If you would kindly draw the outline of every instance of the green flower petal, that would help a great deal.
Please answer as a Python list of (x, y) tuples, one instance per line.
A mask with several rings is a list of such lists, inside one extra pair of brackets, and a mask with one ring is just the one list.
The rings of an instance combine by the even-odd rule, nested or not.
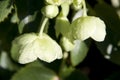
[(70, 42), (68, 38), (64, 37), (62, 37), (61, 42), (60, 40), (61, 45), (66, 52), (67, 50), (67, 52), (72, 50), (75, 46), (72, 42)]
[(16, 40), (13, 40), (11, 50), (11, 54), (12, 58), (16, 61), (18, 61), (19, 57), (21, 53), (19, 51), (22, 49), (20, 48), (24, 46), (29, 43), (31, 43), (35, 38), (36, 40), (36, 36), (37, 37), (35, 33), (30, 33), (28, 34), (24, 34), (14, 39)]
[(20, 53), (22, 54), (19, 56), (19, 63), (23, 64), (27, 63), (32, 62), (37, 59), (37, 57), (35, 53), (39, 50), (36, 51), (36, 47), (35, 40), (33, 42), (28, 44), (24, 46), (23, 46), (19, 52)]
[(91, 39), (92, 38), (97, 41), (103, 41), (106, 35), (106, 31), (105, 28), (106, 28), (105, 24), (101, 19), (97, 18), (96, 18), (95, 22), (96, 20), (96, 28), (95, 32), (91, 35)]
[(81, 17), (79, 18), (74, 21), (73, 20), (72, 26), (72, 30), (73, 38), (75, 39), (84, 40), (88, 38), (94, 33), (96, 29), (96, 24), (94, 20), (93, 22), (94, 17)]
[(61, 59), (62, 57), (62, 51), (60, 46), (53, 40), (48, 36), (45, 34), (44, 34), (42, 38), (39, 39), (39, 41), (37, 41), (39, 46), (39, 50), (41, 50), (41, 52), (36, 55), (42, 60), (47, 62), (51, 62), (55, 60), (56, 59)]
[(32, 42), (32, 41), (36, 39), (37, 35), (34, 33), (26, 33), (28, 34), (24, 34), (16, 38), (13, 42), (14, 43), (21, 45), (25, 45)]

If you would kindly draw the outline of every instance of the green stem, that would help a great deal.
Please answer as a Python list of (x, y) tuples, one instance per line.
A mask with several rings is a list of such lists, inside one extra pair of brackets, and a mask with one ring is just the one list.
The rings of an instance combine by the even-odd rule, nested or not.
[(85, 0), (82, 1), (83, 9), (83, 15), (84, 17), (87, 16), (87, 13)]
[(39, 33), (40, 37), (42, 37), (42, 34), (45, 26), (48, 20), (48, 18), (44, 17), (44, 19), (42, 21), (42, 25), (41, 25)]

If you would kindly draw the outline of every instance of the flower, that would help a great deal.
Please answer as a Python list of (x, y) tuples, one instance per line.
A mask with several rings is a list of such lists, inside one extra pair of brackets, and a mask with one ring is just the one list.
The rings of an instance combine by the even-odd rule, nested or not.
[(51, 39), (47, 34), (43, 34), (41, 38), (40, 36), (35, 34), (36, 33), (28, 33), (23, 35), (22, 35), (18, 37), (14, 40), (13, 39), (11, 51), (12, 57), (14, 60), (18, 60), (19, 62), (19, 63), (23, 64), (35, 61), (38, 57), (41, 60), (48, 62), (51, 62), (57, 59), (61, 59), (62, 57), (62, 52), (61, 47), (57, 44), (58, 43), (54, 41), (56, 40)]
[(72, 34), (74, 39), (85, 40), (89, 38), (90, 37), (95, 40), (98, 41), (103, 41), (106, 35), (106, 29), (105, 31), (106, 27), (105, 24), (100, 18), (92, 16), (87, 16), (85, 17), (81, 17), (72, 22), (71, 28), (72, 30), (71, 34)]

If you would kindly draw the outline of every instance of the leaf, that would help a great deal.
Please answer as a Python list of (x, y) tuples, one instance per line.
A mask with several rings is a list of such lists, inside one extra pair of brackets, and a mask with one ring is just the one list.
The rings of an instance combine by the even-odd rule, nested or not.
[(96, 42), (97, 46), (106, 59), (107, 59), (113, 62), (114, 63), (119, 64), (120, 66), (120, 48), (119, 44), (120, 40), (120, 20), (114, 8), (109, 5), (104, 3), (105, 4), (98, 4), (94, 7), (96, 8), (94, 9), (98, 16), (100, 16), (101, 19), (103, 19), (103, 22), (104, 20), (107, 27), (107, 35), (105, 39), (102, 43), (97, 43)]
[(58, 80), (58, 78), (56, 74), (51, 70), (42, 66), (37, 63), (38, 64), (30, 64), (27, 66), (18, 71), (12, 78), (11, 80)]
[[(42, 18), (41, 19), (42, 14), (40, 12), (41, 9), (44, 5), (44, 0), (23, 0), (25, 1), (21, 0), (15, 0), (15, 5), (16, 9), (15, 7), (17, 14), (17, 15), (19, 19), (19, 32), (22, 32), (23, 28), (25, 28), (24, 32), (25, 31), (27, 30), (32, 32), (37, 31), (39, 25)], [(23, 21), (26, 21), (23, 19), (28, 19), (28, 22), (27, 23)], [(23, 4), (25, 5), (20, 5)], [(36, 15), (37, 17), (35, 17)], [(37, 15), (36, 14), (37, 12)], [(35, 18), (35, 21), (34, 19)], [(33, 20), (30, 20), (31, 19)]]
[[(63, 80), (67, 77), (71, 75), (70, 74), (76, 69), (74, 67), (70, 66), (69, 67), (66, 63), (66, 59), (63, 59), (62, 63), (61, 63), (59, 71), (59, 75)], [(63, 53), (66, 54), (68, 53)]]
[[(120, 46), (117, 45), (117, 44), (116, 45), (114, 41), (111, 40), (111, 38), (113, 38), (113, 36), (116, 36), (115, 34), (111, 36), (109, 35), (106, 37), (105, 41), (101, 43), (96, 43), (97, 44), (97, 46), (105, 58), (113, 62), (113, 63), (120, 65)], [(110, 36), (109, 38), (108, 36)], [(112, 37), (110, 38), (110, 37)], [(118, 43), (119, 43), (119, 42)]]
[(1, 0), (0, 3), (0, 22), (4, 21), (4, 19), (9, 15), (7, 14), (11, 13), (11, 11), (13, 8), (12, 4), (11, 6), (12, 1), (10, 0)]
[(118, 71), (113, 73), (109, 76), (109, 77), (104, 80), (119, 80), (120, 78), (120, 72)]
[[(29, 15), (34, 14), (34, 12), (39, 11), (44, 5), (44, 0), (23, 0), (25, 1), (21, 0), (17, 0), (15, 1), (16, 3), (15, 4), (17, 11), (18, 16), (20, 20), (24, 19), (25, 17)], [(23, 4), (25, 5), (20, 5)]]
[(0, 53), (1, 54), (0, 57), (0, 67), (4, 68), (2, 69), (6, 69), (12, 71), (13, 71), (18, 69), (18, 65), (17, 67), (11, 60), (7, 52), (3, 51)]
[[(109, 28), (111, 30), (113, 30), (111, 31), (116, 33), (116, 35), (120, 35), (120, 26), (119, 28), (120, 24), (120, 20), (114, 8), (109, 5), (104, 3), (105, 4), (97, 4), (94, 9), (98, 16), (102, 19), (103, 19), (103, 20), (105, 23), (108, 29)], [(105, 11), (106, 11), (106, 12), (105, 13)], [(103, 15), (103, 13), (104, 13), (104, 14)]]
[(37, 13), (36, 11), (33, 15), (29, 15), (27, 16), (21, 21), (20, 22), (18, 26), (19, 33), (22, 33), (23, 31), (24, 26), (29, 23), (35, 20)]
[(66, 80), (89, 80), (88, 77), (81, 73), (80, 71), (76, 70), (72, 72), (70, 76), (65, 79)]
[(77, 40), (73, 43), (75, 43), (75, 46), (73, 50), (72, 50), (70, 54), (71, 56), (70, 57), (72, 65), (75, 66), (79, 64), (79, 63), (83, 61), (87, 54), (88, 50), (88, 48), (86, 44), (85, 43), (78, 40)]

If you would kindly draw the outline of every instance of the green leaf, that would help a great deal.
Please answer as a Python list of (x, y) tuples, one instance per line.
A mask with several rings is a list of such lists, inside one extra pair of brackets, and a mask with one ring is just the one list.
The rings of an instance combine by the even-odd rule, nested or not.
[[(15, 4), (17, 11), (18, 16), (20, 20), (24, 19), (25, 17), (34, 13), (35, 12), (40, 10), (44, 5), (44, 0), (23, 0), (25, 1), (21, 0), (15, 0)], [(25, 4), (23, 5), (20, 4)], [(40, 18), (41, 18), (41, 17), (40, 16)]]
[(7, 69), (11, 71), (16, 70), (18, 69), (18, 65), (17, 67), (11, 60), (10, 57), (7, 52), (3, 51), (0, 53), (0, 67), (4, 68), (2, 69)]
[(89, 80), (88, 77), (81, 73), (80, 71), (76, 70), (72, 72), (70, 76), (65, 79), (66, 80)]
[(88, 48), (86, 44), (85, 43), (78, 40), (75, 41), (75, 46), (73, 50), (72, 50), (70, 54), (71, 56), (70, 57), (72, 65), (75, 66), (79, 64), (79, 63), (83, 61), (87, 54), (88, 50)]
[(102, 18), (104, 22), (105, 20), (105, 23), (107, 27), (106, 26), (107, 30), (107, 35), (104, 41), (105, 42), (100, 43), (96, 43), (97, 45), (97, 46), (106, 59), (107, 59), (113, 62), (114, 63), (119, 64), (120, 66), (120, 48), (119, 44), (120, 40), (120, 20), (114, 8), (107, 4), (103, 3), (104, 4), (98, 4), (94, 7), (96, 8), (94, 9), (98, 16), (100, 16), (101, 20)]
[[(97, 45), (97, 46), (105, 58), (111, 61), (116, 64), (120, 65), (120, 46), (118, 45), (119, 43), (119, 41), (116, 45), (115, 42), (111, 40), (113, 37), (113, 36), (117, 36), (115, 34), (111, 36), (109, 35), (107, 36), (104, 42), (100, 43), (96, 43)], [(111, 37), (108, 37), (109, 36)]]
[(106, 80), (116, 80), (120, 79), (120, 72), (119, 71), (117, 72), (112, 73), (108, 78), (104, 79)]
[[(102, 19), (103, 19), (103, 20), (105, 23), (108, 29), (109, 28), (111, 30), (113, 30), (111, 31), (116, 33), (116, 35), (120, 35), (120, 26), (119, 28), (120, 24), (120, 20), (117, 14), (117, 13), (114, 8), (107, 4), (103, 3), (104, 4), (97, 4), (94, 9), (97, 15)], [(106, 12), (105, 13), (105, 11), (106, 11)], [(104, 13), (104, 14), (103, 15), (103, 13)]]
[(60, 67), (59, 72), (59, 76), (63, 79), (64, 79), (69, 76), (70, 76), (70, 74), (76, 69), (74, 67), (70, 66), (69, 67), (66, 63), (66, 60), (64, 58), (63, 60)]
[(18, 26), (19, 33), (22, 33), (23, 31), (24, 26), (29, 23), (35, 20), (37, 13), (36, 11), (33, 15), (29, 15), (27, 16), (21, 21), (20, 22)]
[(18, 71), (12, 78), (11, 80), (58, 80), (58, 78), (56, 74), (51, 70), (42, 66), (37, 63), (38, 64), (30, 64), (27, 66)]
[[(29, 31), (34, 32), (32, 31), (37, 31), (39, 25), (42, 18), (41, 19), (42, 14), (40, 12), (41, 9), (44, 5), (44, 0), (15, 0), (15, 7), (17, 14), (17, 15), (19, 19), (19, 26), (18, 24), (19, 28), (19, 32), (22, 32), (23, 26), (25, 28), (24, 31), (27, 31), (25, 30)], [(26, 23), (24, 21), (25, 17), (26, 19), (29, 18), (28, 21), (30, 22)], [(34, 21), (34, 18), (34, 17), (37, 12), (37, 16), (36, 14), (37, 18), (36, 16)], [(30, 19), (30, 18), (33, 18), (32, 22)], [(20, 5), (23, 4), (25, 5)]]
[(8, 16), (9, 12), (10, 14), (13, 7), (11, 4), (13, 2), (10, 0), (1, 0), (0, 3), (0, 22), (4, 21), (4, 19)]

